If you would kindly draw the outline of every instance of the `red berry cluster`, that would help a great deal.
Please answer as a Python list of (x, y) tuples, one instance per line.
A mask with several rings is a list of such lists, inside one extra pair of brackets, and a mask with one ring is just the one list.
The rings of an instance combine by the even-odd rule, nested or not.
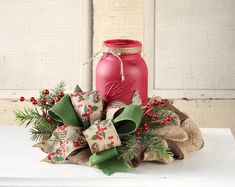
[[(59, 92), (58, 98), (57, 96), (54, 100), (53, 98), (49, 99), (49, 101), (47, 101), (46, 97), (44, 97), (40, 98), (41, 103), (43, 104), (50, 103), (48, 104), (53, 105), (56, 103), (54, 102), (59, 102), (60, 100), (64, 95), (64, 94), (62, 91), (60, 94)], [(29, 100), (33, 105), (37, 105), (38, 103), (38, 101), (33, 97), (32, 96)], [(48, 89), (46, 89), (41, 93), (46, 96), (50, 94), (48, 93), (50, 93)], [(20, 99), (18, 100), (22, 102), (26, 100), (23, 96), (19, 98)]]
[(58, 97), (55, 98), (55, 101), (57, 104), (64, 95), (64, 93), (62, 92), (60, 93), (59, 93)]
[[(32, 96), (29, 100), (33, 105), (37, 105), (38, 104), (37, 100), (33, 97)], [(19, 101), (23, 102), (24, 101), (26, 100), (22, 95), (19, 99)]]
[[(60, 100), (64, 95), (64, 93), (62, 92), (60, 93), (59, 94), (54, 100), (53, 98), (49, 99), (49, 101), (47, 101), (47, 99), (44, 97), (43, 97), (40, 99), (43, 104), (50, 103), (48, 104), (53, 105), (56, 103), (54, 102), (59, 102)], [(44, 96), (49, 95), (49, 93), (50, 93), (48, 89), (45, 89), (43, 92), (43, 94), (46, 95)]]
[[(53, 98), (47, 95), (51, 94), (49, 93), (51, 92), (47, 89), (46, 89), (42, 91), (42, 96), (38, 99), (33, 98), (35, 97), (29, 97), (31, 98), (27, 101), (29, 101), (34, 105), (38, 105), (38, 101), (39, 102), (43, 105), (45, 105), (46, 111), (48, 110), (48, 105), (52, 106), (56, 103), (54, 102), (59, 102), (59, 101), (64, 95), (64, 93), (63, 92), (59, 93), (57, 97), (55, 98)], [(47, 113), (43, 111), (41, 115), (42, 118), (46, 118), (48, 122), (52, 122), (53, 120), (53, 118), (51, 116), (47, 115)], [(20, 101), (22, 102), (26, 100), (23, 96), (19, 98), (19, 102)]]
[(140, 136), (141, 134), (141, 128), (145, 132), (149, 130), (148, 125), (152, 123), (160, 122), (162, 125), (166, 125), (167, 123), (168, 122), (172, 120), (172, 117), (171, 116), (167, 116), (166, 119), (159, 119), (161, 116), (157, 113), (154, 114), (151, 112), (153, 108), (158, 107), (160, 105), (164, 105), (166, 100), (162, 99), (159, 101), (155, 99), (151, 102), (152, 103), (146, 105), (144, 109), (144, 115), (148, 117), (148, 118), (152, 118), (153, 120), (147, 123), (148, 122), (145, 122), (142, 124), (142, 128), (141, 127), (136, 130), (135, 133), (136, 136)]

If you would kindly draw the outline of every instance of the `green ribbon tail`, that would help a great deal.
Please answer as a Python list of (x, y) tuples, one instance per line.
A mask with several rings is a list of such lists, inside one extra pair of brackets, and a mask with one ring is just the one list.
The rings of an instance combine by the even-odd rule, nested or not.
[(121, 137), (128, 135), (134, 132), (135, 132), (139, 125), (142, 119), (143, 113), (142, 109), (140, 106), (134, 105), (129, 105), (125, 107), (122, 113), (113, 120), (114, 124), (119, 135)]
[(112, 149), (105, 150), (101, 152), (97, 153), (94, 153), (89, 159), (91, 166), (95, 166), (103, 171), (104, 174), (109, 175), (110, 175), (116, 172), (128, 172), (133, 171), (133, 168), (126, 162), (120, 158), (118, 157), (118, 153), (116, 149), (117, 148), (110, 148)]
[(76, 113), (76, 112), (73, 107), (70, 97), (67, 93), (66, 95), (63, 96), (60, 101), (49, 110), (49, 115), (53, 117), (52, 118), (58, 121), (60, 121), (62, 120), (64, 124), (65, 124), (73, 126), (82, 126), (82, 122)]
[(101, 163), (98, 167), (98, 168), (102, 170), (104, 174), (109, 175), (111, 175), (116, 172), (130, 172), (134, 170), (127, 162), (117, 157), (113, 157), (115, 158), (112, 158), (106, 161)]

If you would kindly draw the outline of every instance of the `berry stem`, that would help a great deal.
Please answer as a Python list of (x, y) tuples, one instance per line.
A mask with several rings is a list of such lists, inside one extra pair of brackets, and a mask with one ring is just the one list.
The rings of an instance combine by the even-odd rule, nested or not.
[(151, 111), (153, 108), (152, 106), (151, 108), (145, 111), (144, 114), (144, 115)]
[(162, 121), (160, 120), (154, 120), (152, 121), (151, 121), (147, 124), (157, 123)]

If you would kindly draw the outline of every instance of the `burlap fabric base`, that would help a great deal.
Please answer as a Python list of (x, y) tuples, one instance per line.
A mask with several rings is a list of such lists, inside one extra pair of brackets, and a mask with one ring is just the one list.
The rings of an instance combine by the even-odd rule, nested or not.
[[(156, 154), (151, 153), (147, 147), (144, 151), (139, 144), (137, 153), (136, 158), (131, 161), (130, 163), (133, 167), (137, 167), (141, 161), (156, 161), (165, 164), (172, 162), (174, 158), (183, 159), (188, 156), (201, 149), (204, 145), (203, 138), (199, 128), (191, 118), (186, 114), (182, 112), (176, 108), (166, 99), (166, 106), (168, 110), (172, 111), (177, 114), (180, 120), (180, 125), (178, 126), (172, 125), (164, 126), (160, 128), (156, 129), (156, 135), (162, 138), (162, 145), (169, 148), (173, 152), (174, 156), (167, 159)], [(89, 166), (89, 158), (92, 154), (87, 146), (85, 149), (72, 152), (66, 159), (73, 163), (81, 165)], [(50, 152), (49, 147), (51, 147), (47, 145), (45, 140), (41, 140), (43, 141), (33, 146), (38, 147), (43, 151), (47, 153)], [(155, 97), (154, 99), (160, 100), (160, 97)]]

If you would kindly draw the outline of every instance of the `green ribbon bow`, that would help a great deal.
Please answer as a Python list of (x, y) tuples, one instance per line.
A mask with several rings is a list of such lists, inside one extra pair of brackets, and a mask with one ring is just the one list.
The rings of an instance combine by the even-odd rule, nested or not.
[[(80, 116), (84, 115), (74, 108), (74, 103), (72, 103), (71, 98), (67, 93), (59, 102), (50, 109), (49, 113), (54, 119), (70, 126), (81, 127), (85, 129), (94, 127), (95, 122), (104, 120), (109, 121), (104, 119), (99, 118), (94, 120), (88, 117), (88, 123)], [(133, 101), (131, 105), (126, 105), (120, 110), (118, 107), (117, 111), (113, 112), (113, 116), (117, 116), (110, 120), (114, 125), (119, 137), (121, 138), (135, 132), (139, 125), (141, 121), (143, 114), (142, 109), (139, 105), (139, 103), (133, 103)], [(103, 171), (105, 174), (110, 175), (116, 172), (124, 172), (133, 171), (132, 167), (121, 158), (118, 153), (115, 147), (111, 146), (109, 149), (103, 150), (99, 152), (94, 153), (89, 159), (91, 166), (95, 166)], [(82, 102), (86, 105), (85, 110), (90, 103), (89, 98), (93, 98), (93, 92), (86, 94), (90, 97), (85, 98), (81, 97)], [(97, 114), (97, 111), (98, 110), (102, 110), (98, 112), (103, 113), (103, 104), (102, 107), (96, 107), (98, 106), (93, 107)], [(74, 91), (76, 93), (83, 93), (78, 85)], [(116, 114), (118, 110), (119, 115)], [(95, 98), (99, 100), (101, 98)]]

